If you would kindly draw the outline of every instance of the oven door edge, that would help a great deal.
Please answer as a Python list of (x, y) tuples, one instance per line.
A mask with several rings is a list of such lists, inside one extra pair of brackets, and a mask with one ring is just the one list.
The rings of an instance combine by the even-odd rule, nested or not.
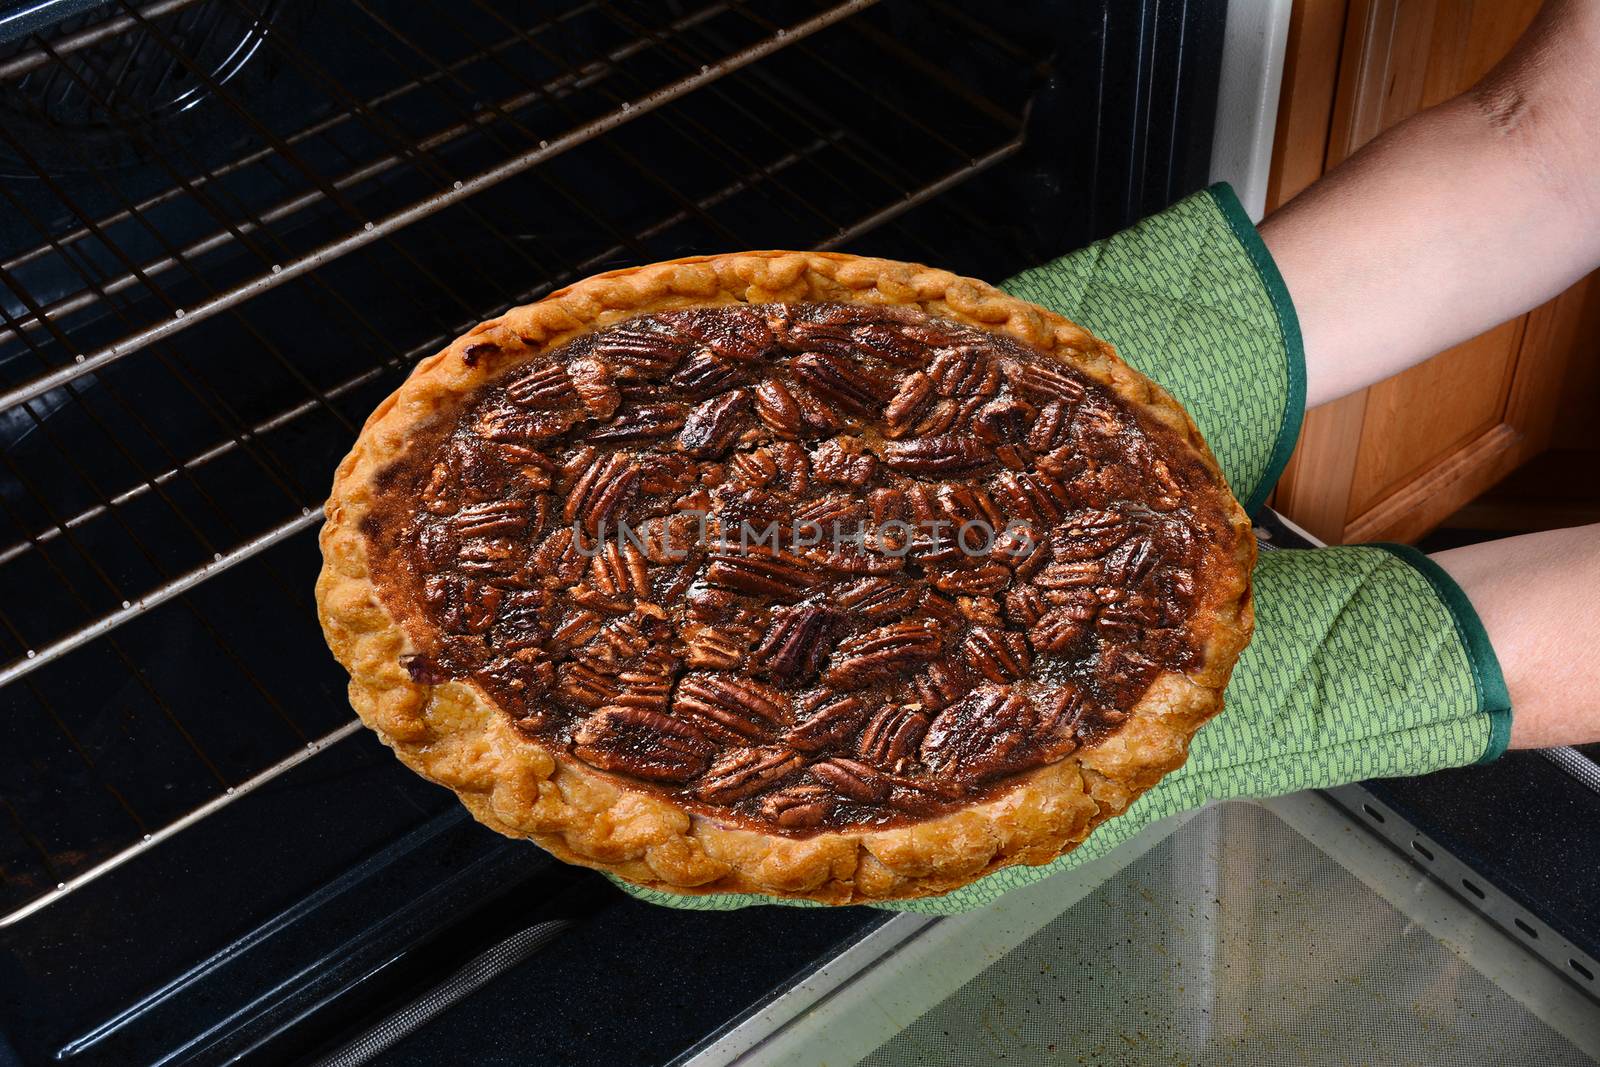
[[(724, 1064), (789, 1063), (808, 1049), (827, 1047), (829, 1062), (855, 1063), (957, 989), (1188, 823), (1199, 812), (1184, 812), (1151, 824), (1109, 854), (1013, 891), (986, 908), (947, 917), (902, 913), (872, 931), (805, 977), (673, 1061), (671, 1067), (711, 1067)], [(860, 1010), (865, 1000), (873, 1010)]]
[(1231, 184), (1251, 219), (1258, 222), (1264, 214), (1292, 0), (1232, 0), (1228, 3), (1209, 177), (1212, 182), (1226, 181)]

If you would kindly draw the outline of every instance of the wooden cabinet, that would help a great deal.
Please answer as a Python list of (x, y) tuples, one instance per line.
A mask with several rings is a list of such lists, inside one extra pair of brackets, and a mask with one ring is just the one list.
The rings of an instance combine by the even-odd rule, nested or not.
[[(1300, 443), (1272, 498), (1276, 507), (1326, 541), (1415, 540), (1553, 441), (1556, 435), (1600, 437), (1595, 418), (1580, 423), (1562, 404), (1600, 358), (1600, 282), (1592, 274), (1559, 298), (1376, 386), (1308, 412)], [(1394, 123), (1467, 89), (1510, 48), (1540, 5), (1534, 0), (1298, 0), (1292, 19), (1268, 200), (1269, 212)]]

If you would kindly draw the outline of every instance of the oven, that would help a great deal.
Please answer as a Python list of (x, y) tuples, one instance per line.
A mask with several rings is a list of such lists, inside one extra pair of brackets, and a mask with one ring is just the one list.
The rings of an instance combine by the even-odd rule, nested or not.
[[(102, 1064), (453, 1062), (645, 1063), (759, 1056), (884, 960), (917, 958), (937, 925), (870, 909), (665, 912), (474, 824), (450, 795), (407, 772), (355, 720), (313, 617), (317, 526), (332, 472), (366, 415), (418, 361), (478, 321), (608, 267), (739, 247), (832, 248), (916, 260), (995, 280), (1122, 227), (1221, 177), (1260, 212), (1288, 4), (1263, 0), (1117, 0), (968, 5), (942, 0), (37, 0), (0, 2), (0, 898), (0, 1060)], [(1437, 828), (1414, 831), (1495, 893), (1501, 927), (1536, 923), (1571, 988), (1595, 981), (1597, 866), (1567, 852), (1559, 889), (1529, 842), (1533, 879), (1502, 869), (1492, 824), (1479, 841)], [(1380, 812), (1387, 833), (1463, 807), (1422, 783), (1345, 802), (1344, 826)], [(1574, 752), (1566, 764), (1531, 756), (1488, 768), (1515, 794), (1526, 768), (1558, 777), (1575, 806), (1561, 827), (1595, 826), (1594, 765)]]

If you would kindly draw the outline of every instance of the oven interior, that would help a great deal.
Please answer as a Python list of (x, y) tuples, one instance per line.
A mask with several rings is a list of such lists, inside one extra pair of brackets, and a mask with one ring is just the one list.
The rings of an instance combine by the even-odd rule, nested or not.
[[(474, 825), (446, 793), (409, 775), (357, 726), (313, 616), (319, 510), (334, 468), (366, 416), (418, 360), (478, 321), (606, 267), (739, 247), (833, 248), (931, 262), (995, 280), (1125, 225), (1206, 183), (1226, 4), (1206, 2), (964, 4), (905, 0), (530, 1), (50, 0), (0, 4), (0, 768), (0, 1028), (20, 1059), (87, 1063), (288, 1062), (320, 1054), (490, 946), (527, 975), (546, 1043), (620, 1061), (668, 1057), (882, 914), (863, 910), (665, 915)], [(693, 979), (673, 989), (640, 952), (696, 961)]]

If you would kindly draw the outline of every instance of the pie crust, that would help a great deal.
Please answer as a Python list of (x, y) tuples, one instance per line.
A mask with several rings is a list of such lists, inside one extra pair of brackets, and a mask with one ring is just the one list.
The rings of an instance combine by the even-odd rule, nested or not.
[[(566, 862), (602, 869), (641, 886), (677, 893), (754, 893), (846, 904), (942, 894), (1010, 864), (1044, 864), (1071, 850), (1185, 759), (1192, 734), (1222, 708), (1222, 691), (1251, 631), (1250, 574), (1257, 553), (1249, 524), (1190, 417), (1166, 391), (1127, 366), (1109, 345), (1062, 317), (975, 280), (919, 265), (838, 254), (769, 251), (689, 258), (599, 274), (480, 325), (417, 367), (399, 389), (378, 406), (337, 471), (321, 537), (324, 565), (315, 592), (329, 648), (350, 673), (350, 700), (364, 722), (413, 770), (455, 791), (476, 818), (503, 834), (531, 839)], [(470, 407), (533, 361), (621, 321), (644, 315), (734, 305), (867, 305), (982, 331), (1058, 361), (1111, 395), (1201, 477), (1185, 486), (1185, 501), (1210, 515), (1182, 622), (1192, 654), (1179, 669), (1161, 669), (1130, 707), (1108, 709), (1109, 719), (1044, 764), (996, 778), (967, 797), (894, 818), (780, 823), (753, 808), (719, 807), (623, 773), (611, 773), (575, 756), (570, 745), (517, 724), (480, 678), (430, 668), (438, 636), (405, 596), (385, 542), (419, 505), (396, 488), (395, 475), (411, 452), (439, 439)]]

